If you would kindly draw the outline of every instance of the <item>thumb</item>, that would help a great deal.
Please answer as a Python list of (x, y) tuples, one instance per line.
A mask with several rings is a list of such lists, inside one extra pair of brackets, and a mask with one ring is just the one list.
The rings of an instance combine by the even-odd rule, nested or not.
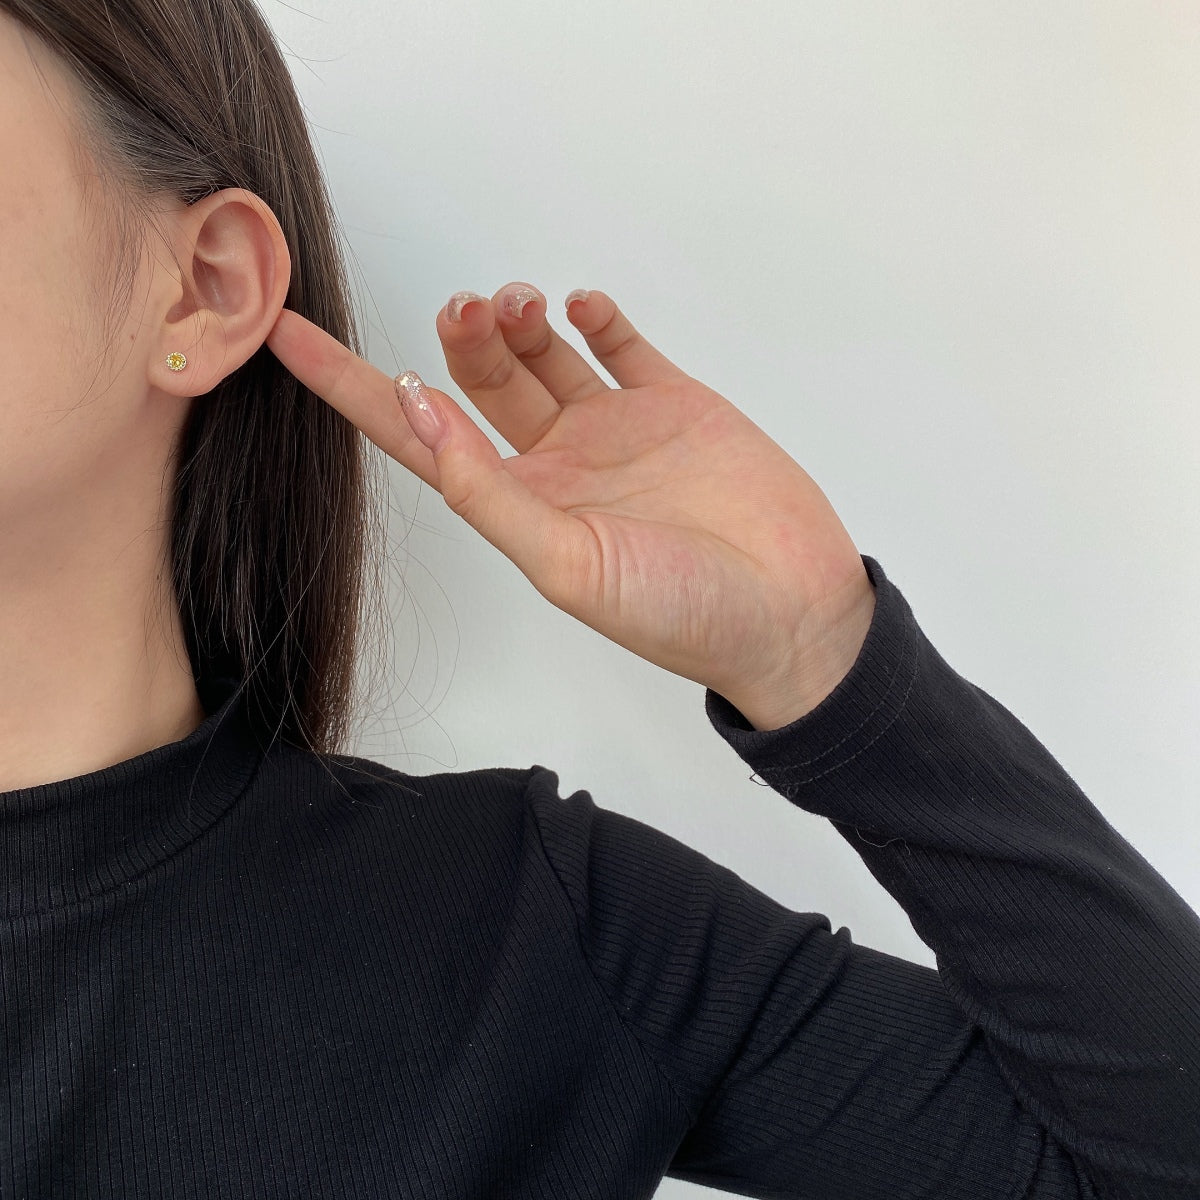
[(407, 371), (395, 378), (395, 392), (413, 433), (430, 452), (437, 469), (437, 488), (448, 506), (520, 569), (546, 599), (571, 612), (571, 581), (585, 578), (584, 566), (590, 534), (581, 524), (533, 493), (514, 473), (489, 439), (448, 394), (426, 386), (416, 372)]

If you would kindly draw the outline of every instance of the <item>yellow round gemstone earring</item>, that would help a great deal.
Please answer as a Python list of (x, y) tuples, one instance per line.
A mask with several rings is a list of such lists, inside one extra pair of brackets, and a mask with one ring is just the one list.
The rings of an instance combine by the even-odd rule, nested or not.
[(169, 369), (174, 372), (178, 372), (184, 370), (187, 365), (186, 355), (176, 352), (168, 355), (166, 362)]

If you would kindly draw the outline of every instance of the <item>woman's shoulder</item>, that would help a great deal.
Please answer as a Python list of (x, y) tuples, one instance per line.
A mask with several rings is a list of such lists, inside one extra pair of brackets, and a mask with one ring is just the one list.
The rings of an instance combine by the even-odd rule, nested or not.
[(359, 755), (319, 755), (288, 746), (275, 746), (263, 759), (242, 805), (257, 845), (304, 844), (307, 853), (355, 864), (356, 874), (389, 873), (398, 878), (420, 876), (427, 886), (439, 878), (461, 880), (470, 873), (501, 887), (542, 853), (531, 807), (537, 797), (545, 804), (548, 782), (555, 775), (539, 765), (524, 767), (501, 766), (418, 775)]

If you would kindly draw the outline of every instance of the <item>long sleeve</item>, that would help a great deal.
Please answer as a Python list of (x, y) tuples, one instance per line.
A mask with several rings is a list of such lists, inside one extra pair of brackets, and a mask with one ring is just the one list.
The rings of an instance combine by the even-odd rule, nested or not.
[(937, 971), (860, 945), (820, 913), (792, 913), (720, 865), (647, 825), (594, 806), (586, 791), (558, 800), (548, 771), (530, 799), (546, 853), (575, 913), (582, 955), (623, 1024), (670, 1083), (692, 1121), (667, 1174), (750, 1196), (967, 1200), (1195, 1200), (1200, 1194), (1200, 918), (1099, 812), (1046, 749), (1006, 708), (949, 668), (919, 628), (905, 599), (874, 559), (863, 556), (878, 597), (872, 627), (851, 673), (820, 707), (782, 730), (756, 731), (721, 695), (706, 693), (706, 710), (715, 729), (757, 774), (796, 806), (830, 819), (936, 954)]

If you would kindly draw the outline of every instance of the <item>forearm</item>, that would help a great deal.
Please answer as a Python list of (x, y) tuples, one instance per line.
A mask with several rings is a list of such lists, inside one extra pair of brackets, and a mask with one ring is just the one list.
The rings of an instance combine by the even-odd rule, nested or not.
[[(1043, 745), (1000, 703), (952, 670), (923, 635), (899, 593), (880, 584), (881, 613), (845, 686), (828, 704), (786, 729), (726, 734), (756, 773), (799, 806), (830, 819), (878, 880), (907, 911), (917, 932), (936, 954), (939, 974), (953, 1002), (979, 1027), (1013, 1092), (1105, 1185), (1102, 1196), (1170, 1198), (1200, 1196), (1200, 919), (1159, 874), (1115, 831)], [(720, 719), (731, 718), (713, 695), (710, 709)]]

